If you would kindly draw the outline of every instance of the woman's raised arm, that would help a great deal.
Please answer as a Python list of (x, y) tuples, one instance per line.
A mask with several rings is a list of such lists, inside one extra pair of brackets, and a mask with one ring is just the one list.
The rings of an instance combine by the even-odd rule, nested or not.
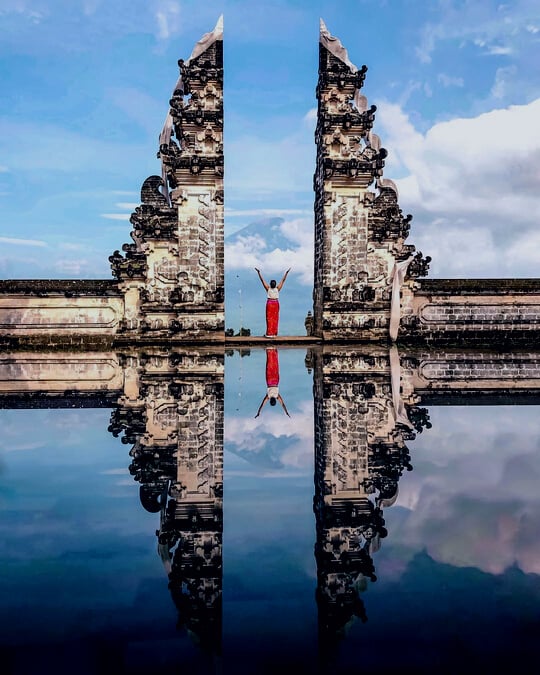
[(277, 286), (277, 287), (280, 292), (284, 284), (288, 274), (291, 268), (288, 268), (283, 277)]
[(264, 279), (259, 269), (257, 268), (253, 268), (255, 269), (264, 288), (267, 290), (269, 289), (269, 286)]

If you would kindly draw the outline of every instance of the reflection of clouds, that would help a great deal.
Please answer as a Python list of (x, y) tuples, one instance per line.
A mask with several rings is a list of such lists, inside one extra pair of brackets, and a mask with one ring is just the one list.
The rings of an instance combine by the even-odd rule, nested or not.
[(1, 449), (6, 452), (21, 451), (30, 450), (34, 450), (44, 446), (45, 444), (44, 442), (16, 443), (4, 444), (3, 441), (0, 445)]
[(79, 446), (86, 443), (86, 434), (95, 429), (97, 420), (101, 421), (105, 413), (100, 410), (43, 410), (7, 410), (0, 410), (0, 425), (2, 429), (2, 434), (0, 438), (0, 452), (9, 452), (21, 450), (32, 450), (50, 445), (61, 446)]
[(312, 400), (306, 400), (298, 403), (294, 410), (290, 410), (291, 418), (287, 417), (279, 407), (268, 409), (269, 405), (265, 406), (259, 418), (235, 417), (227, 417), (225, 421), (224, 438), (229, 450), (240, 454), (250, 462), (250, 456), (272, 453), (273, 459), (273, 465), (277, 462), (284, 467), (291, 467), (304, 469), (311, 468), (313, 464), (313, 405)]
[[(392, 530), (392, 543), (406, 547), (411, 555), (423, 548), (436, 560), (459, 566), (473, 566), (496, 575), (515, 563), (525, 572), (540, 573), (540, 497), (538, 489), (540, 478), (540, 438), (535, 407), (500, 407), (496, 408), (436, 408), (430, 410), (434, 428), (420, 436), (410, 447), (414, 471), (402, 478), (398, 504), (410, 510), (397, 530)], [(391, 519), (391, 508), (386, 514)]]

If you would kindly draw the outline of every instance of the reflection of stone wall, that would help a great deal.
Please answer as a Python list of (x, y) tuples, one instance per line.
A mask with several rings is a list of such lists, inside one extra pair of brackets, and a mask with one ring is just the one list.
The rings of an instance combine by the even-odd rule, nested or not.
[(57, 394), (67, 392), (82, 392), (97, 395), (111, 392), (119, 394), (124, 388), (123, 372), (116, 354), (112, 352), (74, 353), (63, 353), (25, 352), (21, 353), (5, 352), (0, 355), (0, 393), (12, 395), (23, 394)]
[(482, 403), (487, 395), (495, 403), (536, 401), (540, 392), (540, 358), (536, 353), (438, 350), (403, 350), (400, 359), (395, 346), (390, 353), (386, 348), (366, 345), (353, 347), (319, 347), (309, 353), (307, 364), (314, 369), (315, 447), (315, 490), (314, 507), (317, 531), (315, 553), (317, 564), (317, 598), (322, 641), (331, 640), (354, 616), (366, 621), (366, 611), (360, 594), (376, 579), (375, 554), (387, 534), (383, 510), (396, 502), (398, 485), (404, 471), (412, 469), (410, 455), (406, 443), (425, 428), (430, 428), (429, 415), (419, 404), (455, 404)]
[(536, 352), (516, 351), (503, 353), (489, 350), (477, 351), (449, 350), (439, 349), (435, 351), (429, 350), (402, 351), (402, 374), (404, 390), (412, 392), (423, 400), (427, 398), (432, 402), (444, 396), (453, 396), (456, 404), (460, 404), (460, 399), (496, 395), (500, 396), (521, 394), (531, 396), (537, 395), (540, 391), (540, 357)]
[(323, 637), (329, 637), (344, 626), (355, 615), (366, 621), (366, 613), (359, 593), (367, 588), (368, 580), (375, 581), (376, 577), (372, 554), (380, 547), (380, 540), (387, 535), (382, 508), (395, 500), (399, 478), (404, 468), (410, 468), (408, 451), (404, 440), (414, 438), (414, 432), (396, 423), (392, 399), (391, 370), (387, 351), (381, 350), (374, 354), (342, 349), (313, 351), (311, 364), (314, 368), (315, 444), (315, 494), (314, 505), (317, 527), (317, 541), (315, 549), (318, 576), (317, 597), (319, 608), (319, 622)]
[(149, 511), (160, 513), (160, 525), (157, 532), (158, 550), (168, 575), (171, 594), (179, 612), (179, 621), (198, 636), (201, 641), (214, 649), (219, 647), (221, 636), (223, 445), (223, 390), (224, 354), (194, 350), (180, 353), (153, 352), (144, 354), (126, 353), (123, 358), (125, 367), (135, 375), (136, 381), (131, 384), (130, 392), (121, 397), (111, 419), (110, 431), (115, 435), (123, 435), (123, 441), (132, 445), (130, 471), (140, 485), (141, 504)]

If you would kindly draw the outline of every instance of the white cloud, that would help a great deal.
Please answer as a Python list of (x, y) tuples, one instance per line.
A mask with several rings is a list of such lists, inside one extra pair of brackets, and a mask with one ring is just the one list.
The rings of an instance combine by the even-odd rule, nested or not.
[(0, 236), (0, 243), (4, 244), (20, 246), (42, 247), (46, 247), (49, 245), (44, 241), (40, 240), (28, 239), (21, 239), (17, 238)]
[(75, 251), (82, 250), (87, 247), (85, 247), (85, 245), (78, 243), (62, 242), (59, 244), (59, 248), (63, 250), (70, 250)]
[(458, 77), (450, 76), (444, 73), (438, 73), (437, 78), (438, 82), (442, 84), (445, 87), (464, 87), (464, 78)]
[[(291, 417), (281, 415), (279, 425), (276, 425), (275, 415), (270, 414), (264, 407), (259, 418), (229, 417), (226, 421), (224, 432), (225, 444), (232, 445), (246, 456), (259, 453), (267, 447), (269, 438), (282, 439), (289, 439), (288, 443), (281, 443), (279, 447), (279, 458), (284, 466), (304, 469), (313, 467), (313, 401), (301, 401), (294, 409), (289, 410)], [(256, 400), (254, 414), (259, 404)]]
[(115, 204), (115, 207), (119, 209), (126, 209), (132, 211), (136, 209), (140, 204), (136, 202), (119, 202)]
[(55, 262), (55, 268), (59, 273), (64, 274), (72, 274), (77, 276), (83, 273), (83, 272), (88, 266), (88, 260), (84, 259), (60, 259)]
[(157, 8), (155, 14), (155, 18), (158, 30), (157, 37), (161, 40), (166, 40), (173, 35), (178, 33), (181, 25), (180, 18), (181, 15), (180, 4), (172, 0), (160, 0), (157, 4)]
[(128, 213), (104, 213), (99, 215), (102, 216), (100, 217), (107, 219), (114, 220), (129, 221), (130, 215), (132, 214)]
[(39, 442), (33, 442), (17, 444), (11, 444), (7, 445), (2, 449), (6, 452), (23, 451), (34, 450), (45, 446), (47, 444), (43, 441)]
[(304, 124), (311, 130), (315, 130), (316, 126), (317, 118), (317, 114), (318, 112), (316, 107), (313, 107), (306, 113), (303, 119)]
[(434, 52), (440, 42), (459, 40), (462, 45), (468, 42), (484, 50), (484, 53), (492, 55), (508, 55), (522, 51), (525, 46), (523, 33), (534, 34), (530, 27), (536, 28), (535, 21), (538, 17), (537, 0), (516, 0), (512, 3), (496, 5), (492, 2), (470, 2), (464, 3), (448, 0), (438, 6), (440, 19), (436, 22), (428, 22), (422, 26), (420, 40), (415, 50), (418, 59), (423, 63), (430, 63)]
[(486, 54), (491, 55), (509, 55), (513, 53), (512, 47), (506, 46), (497, 45), (493, 45), (488, 47)]
[(101, 0), (84, 0), (83, 5), (83, 12), (85, 16), (92, 16), (96, 11), (101, 3)]
[(382, 137), (390, 153), (389, 170), (384, 173), (392, 178), (392, 170), (404, 176), (397, 182), (400, 193), (400, 204), (404, 211), (415, 214), (411, 240), (426, 254), (433, 255), (432, 271), (434, 275), (471, 276), (537, 276), (539, 260), (526, 238), (537, 229), (540, 216), (540, 200), (537, 187), (540, 180), (540, 99), (525, 105), (493, 110), (473, 118), (453, 120), (436, 124), (424, 134), (419, 133), (400, 107), (394, 104), (383, 103), (379, 106)]
[(508, 66), (504, 67), (498, 68), (495, 75), (495, 80), (490, 93), (494, 99), (502, 99), (506, 96), (509, 84), (516, 74), (516, 66)]
[(46, 15), (43, 11), (34, 7), (35, 3), (29, 2), (25, 0), (3, 0), (2, 5), (0, 8), (0, 16), (9, 14), (11, 13), (18, 14), (23, 17), (28, 19), (33, 23), (38, 25)]
[(234, 242), (225, 244), (225, 257), (227, 269), (252, 269), (256, 267), (263, 269), (269, 274), (282, 274), (285, 260), (287, 267), (291, 267), (293, 273), (298, 275), (301, 283), (308, 286), (313, 285), (313, 218), (286, 221), (280, 225), (281, 232), (290, 243), (291, 247), (268, 250), (267, 242), (260, 235), (238, 236)]

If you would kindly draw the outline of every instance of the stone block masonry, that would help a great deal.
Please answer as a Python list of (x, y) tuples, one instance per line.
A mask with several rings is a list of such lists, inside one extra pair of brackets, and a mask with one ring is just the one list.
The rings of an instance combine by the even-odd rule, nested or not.
[(405, 244), (412, 216), (404, 217), (397, 203), (397, 189), (393, 182), (382, 178), (386, 154), (377, 135), (372, 132), (376, 108), (360, 93), (367, 70), (366, 65), (359, 69), (350, 62), (347, 52), (338, 39), (330, 35), (325, 25), (321, 22), (319, 51), (318, 112), (316, 133), (317, 161), (314, 180), (315, 204), (314, 333), (326, 340), (387, 340), (390, 332), (393, 279), (402, 263), (408, 261), (410, 279), (426, 272), (428, 260), (419, 255), (413, 256), (414, 247)]
[(540, 328), (540, 279), (492, 279), (446, 280), (442, 279), (430, 280), (417, 280), (412, 289), (405, 288), (403, 293), (401, 322), (399, 338), (401, 342), (447, 345), (488, 346), (492, 344), (509, 348), (521, 344), (525, 345), (536, 342)]
[(116, 282), (107, 280), (13, 280), (0, 282), (0, 346), (17, 346), (22, 344), (75, 346), (79, 345), (87, 348), (93, 344), (103, 344), (111, 341), (119, 328), (124, 316), (124, 297)]
[(318, 112), (316, 133), (317, 162), (314, 180), (315, 202), (314, 334), (325, 341), (400, 342), (478, 346), (496, 344), (510, 347), (517, 344), (528, 344), (537, 339), (540, 331), (540, 280), (531, 279), (425, 280), (430, 262), (406, 242), (412, 216), (403, 216), (399, 206), (396, 186), (382, 176), (387, 153), (372, 130), (376, 110), (361, 93), (367, 70), (366, 66), (358, 68), (350, 61), (346, 50), (338, 39), (331, 35), (321, 21), (319, 52)]

